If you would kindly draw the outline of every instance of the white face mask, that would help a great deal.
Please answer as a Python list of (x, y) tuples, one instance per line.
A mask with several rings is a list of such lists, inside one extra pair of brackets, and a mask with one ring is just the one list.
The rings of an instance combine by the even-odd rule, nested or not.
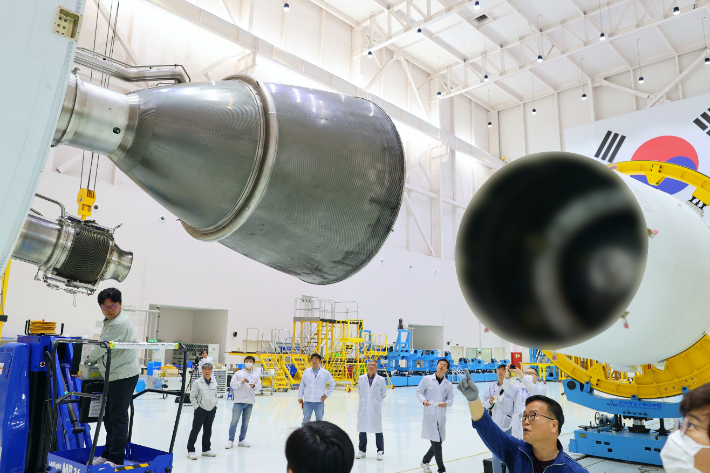
[(246, 362), (244, 366), (248, 369), (252, 369), (253, 365), (254, 364), (250, 362)]
[(666, 441), (665, 445), (661, 451), (661, 457), (664, 469), (668, 473), (702, 473), (695, 466), (695, 456), (702, 448), (710, 448), (710, 446), (702, 446), (686, 435), (682, 435), (681, 431), (677, 430), (670, 435)]

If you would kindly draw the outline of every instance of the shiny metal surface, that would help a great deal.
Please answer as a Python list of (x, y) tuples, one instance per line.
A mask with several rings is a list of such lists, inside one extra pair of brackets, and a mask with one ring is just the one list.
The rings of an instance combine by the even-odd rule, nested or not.
[[(129, 124), (129, 112), (130, 102), (128, 97), (124, 94), (107, 89), (98, 85), (85, 82), (73, 73), (67, 91), (67, 95), (75, 95), (74, 106), (70, 109), (70, 101), (65, 100), (60, 117), (53, 145), (65, 144), (107, 155), (114, 154), (122, 143), (125, 149), (132, 140), (135, 123)], [(131, 115), (134, 121), (137, 117), (137, 109)]]
[(12, 258), (27, 262), (39, 266), (43, 266), (50, 259), (59, 240), (62, 226), (59, 222), (36, 215), (32, 214), (28, 214), (19, 239), (15, 249), (12, 255)]
[(120, 248), (114, 243), (110, 259), (107, 262), (107, 266), (102, 277), (102, 280), (107, 280), (111, 279), (119, 282), (123, 282), (129, 274), (132, 265), (133, 257), (133, 252), (125, 251)]
[(27, 217), (12, 258), (36, 265), (44, 274), (42, 279), (53, 287), (58, 288), (61, 283), (68, 292), (74, 292), (78, 289), (92, 293), (98, 283), (103, 280), (112, 279), (121, 282), (127, 277), (131, 267), (133, 256), (131, 252), (120, 249), (115, 243), (112, 230), (70, 217), (54, 220), (31, 213)]
[(191, 80), (185, 69), (179, 65), (149, 65), (133, 66), (84, 48), (77, 48), (75, 55), (74, 62), (92, 69), (128, 82), (134, 82), (164, 80), (171, 80), (175, 83), (185, 83)]
[[(377, 253), (388, 236), (399, 212), (404, 187), (405, 163), (401, 140), (391, 120), (377, 105), (365, 100), (311, 89), (262, 83), (251, 76), (240, 74), (223, 81), (185, 84), (138, 91), (128, 94), (126, 102), (137, 105), (137, 119), (130, 145), (110, 155), (116, 165), (158, 202), (180, 218), (187, 231), (195, 238), (218, 242), (261, 263), (314, 284), (331, 284), (355, 274)], [(88, 149), (107, 145), (90, 142), (102, 139), (96, 133), (88, 139), (72, 139), (71, 145)], [(102, 95), (89, 90), (86, 97), (114, 100), (113, 93)], [(125, 108), (131, 114), (132, 105)]]

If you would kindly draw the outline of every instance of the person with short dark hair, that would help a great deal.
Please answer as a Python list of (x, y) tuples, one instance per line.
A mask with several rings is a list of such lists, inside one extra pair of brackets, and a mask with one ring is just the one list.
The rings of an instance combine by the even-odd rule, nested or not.
[(447, 358), (441, 358), (437, 363), (437, 370), (434, 374), (423, 377), (417, 388), (417, 398), (424, 405), (424, 409), (421, 438), (431, 442), (431, 446), (420, 464), (426, 473), (432, 472), (429, 465), (431, 459), (435, 458), (439, 473), (446, 471), (443, 461), (442, 444), (446, 436), (446, 409), (452, 405), (454, 398), (453, 385), (445, 376), (450, 367)]
[(262, 387), (259, 375), (252, 370), (256, 359), (250, 355), (244, 358), (244, 369), (237, 371), (232, 378), (230, 384), (234, 394), (234, 401), (232, 419), (229, 430), (229, 440), (225, 448), (229, 449), (233, 447), (233, 443), (235, 438), (237, 425), (241, 416), (242, 422), (241, 429), (238, 441), (238, 446), (243, 447), (250, 447), (250, 444), (245, 441), (245, 439), (253, 406), (255, 402), (255, 393), (259, 391)]
[[(90, 353), (87, 359), (87, 364), (98, 364), (98, 368), (108, 386), (108, 393), (103, 421), (106, 432), (106, 447), (102, 454), (93, 461), (94, 465), (106, 463), (113, 467), (123, 465), (128, 435), (129, 416), (128, 411), (140, 372), (138, 353), (136, 349), (115, 349), (111, 351), (111, 361), (108, 379), (106, 375), (106, 349), (96, 346)], [(117, 288), (109, 288), (101, 291), (98, 295), (97, 300), (104, 317), (103, 324), (99, 340), (119, 342), (138, 342), (130, 319), (122, 311), (122, 294)]]
[[(518, 397), (518, 390), (511, 384), (509, 366), (505, 364), (501, 364), (496, 368), (497, 382), (489, 384), (485, 390), (481, 400), (484, 408), (487, 410), (493, 421), (505, 434), (510, 435), (513, 429), (516, 401)], [(492, 469), (493, 473), (502, 473), (503, 463), (502, 459), (493, 454), (491, 461)]]
[(202, 439), (202, 456), (209, 457), (215, 457), (216, 453), (211, 450), (211, 440), (212, 426), (215, 418), (217, 407), (217, 383), (212, 376), (213, 366), (211, 363), (204, 363), (202, 370), (202, 375), (197, 381), (192, 383), (190, 398), (191, 403), (194, 407), (194, 414), (192, 428), (188, 440), (188, 459), (197, 460), (195, 445), (200, 430), (203, 430)]
[(331, 423), (322, 421), (309, 422), (302, 427), (297, 429), (289, 435), (285, 445), (285, 454), (287, 461), (287, 473), (349, 473), (353, 466), (355, 454), (353, 445), (348, 435), (339, 427)]
[[(322, 356), (316, 352), (311, 355), (311, 367), (306, 369), (303, 374), (300, 382), (299, 389), (298, 401), (302, 408), (304, 416), (303, 421), (303, 425), (310, 421), (313, 413), (315, 414), (317, 422), (323, 420), (324, 410), (324, 402), (333, 392), (335, 388), (335, 381), (331, 374), (321, 366)], [(328, 390), (326, 391), (326, 384), (329, 384)]]
[(545, 396), (538, 395), (530, 396), (526, 401), (526, 409), (519, 417), (523, 427), (523, 440), (505, 434), (491, 419), (481, 402), (478, 388), (471, 378), (469, 372), (465, 369), (466, 377), (458, 384), (458, 389), (468, 400), (473, 427), (479, 434), (485, 445), (508, 466), (509, 471), (517, 473), (589, 473), (587, 470), (566, 454), (558, 438), (564, 423), (564, 415), (560, 404)]
[(710, 473), (710, 383), (685, 393), (679, 407), (682, 421), (678, 429), (669, 435), (664, 446), (661, 451), (661, 459), (666, 473)]

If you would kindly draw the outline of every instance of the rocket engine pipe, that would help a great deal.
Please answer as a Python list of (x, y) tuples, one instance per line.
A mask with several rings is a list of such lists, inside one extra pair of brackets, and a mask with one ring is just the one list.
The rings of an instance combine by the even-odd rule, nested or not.
[(92, 69), (128, 82), (134, 82), (164, 80), (171, 80), (177, 83), (182, 83), (189, 82), (190, 78), (183, 66), (175, 65), (151, 65), (133, 66), (84, 48), (77, 48), (75, 55), (74, 62)]
[(52, 286), (58, 288), (60, 284), (67, 285), (69, 293), (82, 291), (92, 293), (100, 281), (112, 279), (122, 283), (126, 278), (132, 265), (133, 253), (123, 250), (115, 244), (112, 231), (108, 229), (70, 217), (52, 220), (39, 215), (29, 214), (11, 258), (37, 265), (43, 274), (43, 280)]
[(464, 294), (475, 315), (502, 338), (524, 346), (557, 350), (562, 353), (607, 362), (619, 368), (662, 361), (688, 349), (703, 336), (708, 326), (707, 308), (710, 302), (710, 228), (695, 207), (583, 156), (557, 152), (532, 155), (512, 162), (491, 177), (474, 196), (464, 216), (457, 239), (456, 262), (458, 277)]
[(390, 118), (374, 102), (316, 90), (261, 82), (243, 73), (219, 81), (174, 85), (122, 94), (83, 82), (78, 76), (71, 78), (53, 144), (66, 144), (108, 155), (118, 167), (151, 196), (179, 218), (190, 235), (204, 241), (217, 241), (233, 250), (273, 268), (314, 284), (331, 284), (350, 277), (367, 264), (386, 240), (398, 215), (404, 190), (405, 164), (402, 142)]

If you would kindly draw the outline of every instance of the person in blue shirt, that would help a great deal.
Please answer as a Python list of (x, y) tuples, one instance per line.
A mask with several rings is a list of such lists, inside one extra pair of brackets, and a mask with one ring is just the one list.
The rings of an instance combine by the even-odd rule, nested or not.
[(479, 390), (466, 369), (466, 378), (459, 383), (458, 388), (468, 401), (473, 427), (479, 434), (485, 445), (499, 458), (505, 463), (509, 471), (517, 473), (588, 473), (588, 471), (566, 454), (558, 438), (564, 422), (564, 415), (560, 404), (544, 395), (531, 395), (526, 401), (525, 411), (519, 416), (523, 429), (523, 440), (506, 435), (492, 420), (484, 408), (479, 397)]

